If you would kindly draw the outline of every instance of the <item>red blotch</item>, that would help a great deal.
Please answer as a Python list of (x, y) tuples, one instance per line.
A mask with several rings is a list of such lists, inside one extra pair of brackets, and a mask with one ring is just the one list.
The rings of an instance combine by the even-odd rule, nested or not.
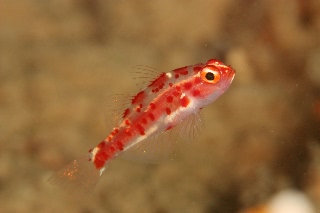
[(176, 79), (179, 78), (179, 74), (175, 74), (174, 76)]
[(130, 120), (126, 119), (128, 120), (125, 120), (125, 124), (129, 126), (131, 124)]
[(167, 132), (169, 130), (172, 129), (172, 126), (168, 126), (166, 129)]
[(192, 86), (192, 83), (190, 82), (186, 82), (183, 86), (185, 90), (189, 90)]
[(200, 94), (200, 90), (196, 89), (197, 90), (193, 90), (192, 93), (193, 96), (196, 97), (200, 96), (201, 92)]
[(99, 169), (101, 169), (104, 165), (105, 163), (106, 162), (97, 158), (95, 158), (94, 163), (96, 168)]
[(194, 80), (195, 84), (198, 84), (202, 82), (203, 81), (199, 78), (201, 77), (196, 77)]
[(155, 108), (156, 110), (156, 105), (154, 103), (150, 103), (150, 108), (154, 110)]
[(125, 132), (130, 138), (132, 135), (130, 129), (126, 129)]
[(145, 130), (142, 126), (141, 124), (137, 124), (136, 126), (140, 134), (141, 135), (145, 135)]
[(166, 99), (168, 103), (172, 103), (173, 101), (173, 97), (172, 96), (168, 96)]
[(189, 105), (190, 101), (190, 99), (186, 96), (185, 96), (179, 101), (181, 102), (181, 106), (186, 107)]
[(130, 112), (130, 109), (128, 108), (126, 109), (125, 110), (123, 114), (123, 118), (127, 117)]
[(132, 104), (134, 104), (142, 102), (145, 97), (145, 92), (143, 91), (139, 92), (132, 100)]
[(87, 151), (91, 153), (93, 150), (94, 149), (90, 149)]
[(111, 134), (114, 136), (115, 135), (119, 132), (119, 129), (117, 128), (115, 128)]
[(174, 91), (173, 90), (173, 95), (176, 97), (180, 97), (181, 93), (182, 92)]
[(123, 149), (123, 143), (120, 141), (118, 141), (115, 143), (119, 150), (122, 151)]
[(95, 158), (99, 158), (98, 159), (106, 161), (108, 158), (108, 156), (106, 152), (104, 151), (99, 151), (95, 157)]
[(110, 147), (110, 151), (113, 152), (115, 151), (115, 148), (112, 144)]
[(202, 70), (202, 67), (196, 66), (194, 67), (193, 68), (194, 72), (198, 72)]
[(142, 123), (147, 124), (147, 119), (143, 118), (142, 121)]
[(97, 169), (99, 169), (103, 167), (106, 161), (107, 159), (108, 161), (109, 155), (104, 151), (106, 150), (99, 150), (96, 154), (94, 158), (94, 163)]
[(188, 68), (187, 66), (173, 70), (174, 73), (182, 75), (187, 75), (188, 73), (187, 67)]
[(97, 146), (99, 149), (104, 149), (106, 145), (105, 141), (101, 141)]
[(165, 81), (166, 83), (167, 77), (165, 73), (161, 73), (160, 76), (153, 81), (151, 83), (148, 87), (152, 87), (157, 88), (161, 85), (164, 85)]
[(171, 113), (171, 109), (169, 108), (167, 108), (165, 109), (167, 114), (170, 115)]
[(169, 86), (172, 87), (173, 85), (173, 83), (169, 83)]
[(148, 114), (148, 115), (151, 120), (154, 121), (155, 120), (155, 116), (151, 113)]

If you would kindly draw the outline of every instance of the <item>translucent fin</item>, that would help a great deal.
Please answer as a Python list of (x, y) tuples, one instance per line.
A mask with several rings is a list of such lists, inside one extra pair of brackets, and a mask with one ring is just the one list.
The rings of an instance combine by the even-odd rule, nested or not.
[(103, 109), (104, 113), (105, 121), (107, 124), (111, 125), (110, 129), (111, 128), (120, 123), (122, 120), (123, 111), (130, 105), (130, 102), (127, 100), (131, 100), (131, 96), (120, 94), (113, 94), (115, 95), (110, 95), (106, 96), (105, 101), (103, 101)]
[(155, 79), (161, 72), (159, 71), (155, 68), (149, 66), (141, 65), (136, 65), (131, 68), (138, 70), (138, 71), (133, 72), (137, 75), (136, 76), (132, 78), (138, 81), (137, 82), (136, 85), (140, 87), (140, 89), (142, 89), (148, 85), (151, 81)]
[(58, 185), (64, 189), (65, 189), (68, 194), (75, 195), (81, 199), (90, 194), (93, 190), (99, 179), (100, 175), (100, 170), (96, 169), (93, 163), (89, 161), (87, 156), (76, 160), (72, 161), (63, 168), (51, 176), (48, 180), (48, 182), (54, 185)]
[(203, 126), (202, 117), (200, 111), (196, 113), (193, 113), (184, 120), (178, 125), (177, 126), (178, 135), (185, 141), (192, 142), (194, 142), (198, 140), (201, 133), (202, 128), (203, 130)]
[(132, 93), (128, 95), (120, 94), (111, 94), (105, 95), (104, 100), (102, 103), (103, 107), (102, 108), (105, 113), (104, 117), (106, 118), (106, 123), (110, 123), (110, 118), (112, 118), (112, 124), (117, 125), (115, 124), (119, 124), (122, 120), (122, 117), (123, 113), (126, 108), (130, 108), (131, 104), (132, 97), (134, 97), (137, 93), (143, 89), (153, 80), (161, 73), (154, 68), (148, 66), (140, 65), (136, 65), (131, 68), (138, 70), (139, 71), (133, 72), (136, 76), (131, 77), (136, 80), (136, 85), (141, 87), (137, 90), (135, 89)]
[(178, 135), (174, 133), (172, 129), (171, 131), (168, 131), (160, 133), (148, 139), (141, 142), (122, 154), (122, 157), (133, 161), (138, 162), (153, 164), (158, 163), (168, 158), (172, 153), (177, 142)]
[(173, 151), (180, 139), (182, 139), (185, 141), (193, 141), (197, 140), (200, 135), (200, 131), (202, 128), (201, 115), (198, 113), (191, 115), (176, 126), (169, 130), (158, 134), (154, 136), (141, 142), (124, 153), (122, 156), (127, 159), (134, 161), (153, 164), (158, 163), (170, 157), (173, 157)]

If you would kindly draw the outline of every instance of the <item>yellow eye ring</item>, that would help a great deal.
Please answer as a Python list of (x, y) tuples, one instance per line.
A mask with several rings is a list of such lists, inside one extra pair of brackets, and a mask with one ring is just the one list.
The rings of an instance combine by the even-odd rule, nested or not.
[(202, 80), (204, 80), (204, 81), (212, 84), (217, 83), (220, 79), (220, 74), (219, 72), (212, 69), (212, 68), (207, 67), (203, 69), (200, 74)]

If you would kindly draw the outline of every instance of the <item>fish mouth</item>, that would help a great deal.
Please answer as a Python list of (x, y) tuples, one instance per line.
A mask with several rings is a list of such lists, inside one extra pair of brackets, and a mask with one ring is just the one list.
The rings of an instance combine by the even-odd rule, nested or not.
[(236, 73), (235, 70), (231, 69), (230, 69), (228, 74), (227, 77), (226, 81), (221, 85), (218, 88), (224, 92), (229, 88), (233, 81)]

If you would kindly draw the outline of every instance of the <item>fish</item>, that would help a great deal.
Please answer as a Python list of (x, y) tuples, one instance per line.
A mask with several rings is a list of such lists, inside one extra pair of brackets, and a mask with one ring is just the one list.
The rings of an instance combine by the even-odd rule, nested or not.
[[(146, 87), (134, 95), (130, 100), (129, 106), (122, 111), (121, 118), (117, 125), (113, 128), (109, 135), (88, 152), (85, 156), (72, 161), (54, 174), (47, 180), (51, 183), (60, 185), (70, 192), (74, 191), (86, 194), (90, 193), (94, 188), (105, 169), (107, 164), (121, 154), (131, 150), (143, 143), (147, 144), (149, 140), (156, 136), (172, 131), (184, 121), (193, 116), (198, 114), (202, 108), (211, 103), (227, 91), (233, 80), (236, 72), (232, 67), (224, 64), (220, 61), (216, 59), (211, 59), (204, 63), (200, 63), (175, 69), (169, 72), (160, 72), (157, 77), (150, 81)], [(161, 144), (161, 141), (156, 142)]]

